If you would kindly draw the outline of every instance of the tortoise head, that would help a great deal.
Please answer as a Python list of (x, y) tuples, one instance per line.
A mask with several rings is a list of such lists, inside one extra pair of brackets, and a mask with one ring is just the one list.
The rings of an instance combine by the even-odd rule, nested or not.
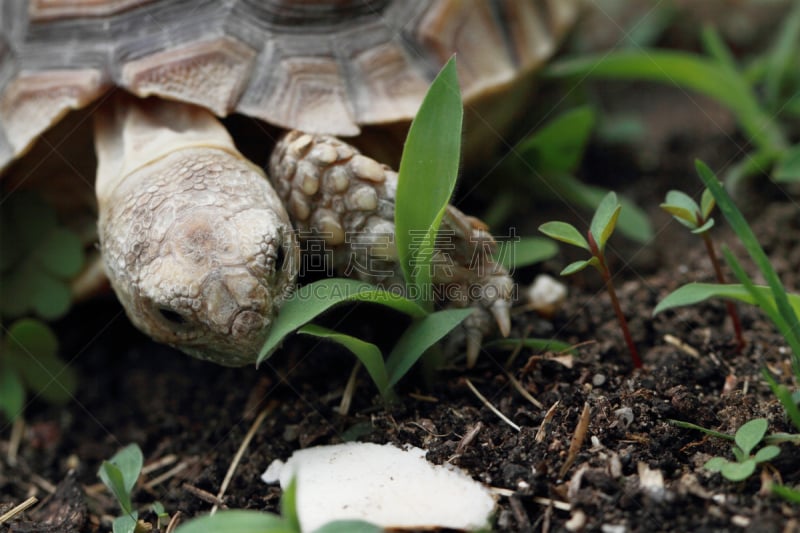
[[(230, 367), (254, 362), (278, 308), (293, 288), (299, 264), (299, 249), (286, 212), (262, 171), (220, 140), (208, 139), (208, 124), (198, 124), (196, 119), (186, 125), (160, 108), (158, 128), (143, 121), (144, 111), (125, 111), (118, 140), (105, 124), (97, 127), (99, 231), (102, 252), (109, 279), (133, 324), (156, 340), (170, 344), (191, 355)], [(207, 142), (183, 142), (188, 131), (203, 131)], [(163, 121), (171, 122), (165, 134)], [(182, 142), (169, 141), (177, 134)], [(190, 113), (208, 114), (192, 108)], [(216, 134), (226, 137), (224, 128)]]

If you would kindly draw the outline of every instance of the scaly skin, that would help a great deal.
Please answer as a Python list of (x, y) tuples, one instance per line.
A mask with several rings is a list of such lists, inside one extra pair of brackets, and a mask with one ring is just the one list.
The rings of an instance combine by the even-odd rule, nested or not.
[[(334, 268), (346, 275), (380, 283), (402, 282), (394, 241), (394, 201), (398, 174), (333, 137), (290, 132), (277, 144), (269, 167), (277, 194), (262, 171), (238, 153), (223, 126), (208, 112), (194, 106), (157, 100), (140, 100), (118, 95), (97, 121), (99, 236), (107, 274), (132, 322), (155, 339), (172, 345), (191, 355), (232, 367), (254, 362), (275, 314), (293, 289), (299, 265), (299, 245), (283, 203), (287, 206), (302, 242), (314, 231), (332, 253)], [(491, 258), (495, 243), (482, 223), (450, 206), (443, 220), (438, 247), (433, 256), (433, 282), (440, 290), (437, 302), (458, 307), (475, 306), (476, 312), (465, 321), (468, 363), (475, 363), (482, 338), (491, 328), (493, 314), (504, 336), (508, 333), (512, 282), (506, 271)]]

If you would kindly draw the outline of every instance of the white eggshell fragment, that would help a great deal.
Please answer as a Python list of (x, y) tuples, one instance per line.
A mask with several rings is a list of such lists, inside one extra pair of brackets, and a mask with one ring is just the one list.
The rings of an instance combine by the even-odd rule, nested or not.
[[(431, 528), (436, 527), (469, 530), (486, 528), (496, 501), (486, 488), (455, 467), (434, 465), (425, 460), (425, 450), (413, 447), (403, 450), (393, 446), (368, 443), (346, 443), (341, 445), (321, 446), (296, 451), (281, 468), (278, 476), (281, 487), (285, 489), (293, 477), (297, 479), (297, 509), (302, 531), (312, 531), (333, 520), (352, 519), (364, 520), (385, 528)], [(276, 469), (280, 466), (277, 462), (272, 464), (262, 479), (275, 480)]]
[(545, 274), (538, 275), (533, 283), (527, 290), (527, 298), (529, 307), (545, 316), (552, 316), (559, 309), (566, 298), (567, 294), (567, 289), (564, 284)]

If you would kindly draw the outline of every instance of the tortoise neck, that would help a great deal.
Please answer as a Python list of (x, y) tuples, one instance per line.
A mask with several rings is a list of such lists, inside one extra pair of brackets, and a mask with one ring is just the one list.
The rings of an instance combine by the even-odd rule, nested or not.
[(140, 168), (179, 150), (196, 147), (216, 148), (237, 154), (232, 139), (224, 127), (211, 112), (197, 106), (154, 98), (139, 99), (118, 91), (100, 110), (95, 116), (95, 145), (98, 161), (96, 188), (98, 200), (101, 205), (109, 198), (120, 182)]

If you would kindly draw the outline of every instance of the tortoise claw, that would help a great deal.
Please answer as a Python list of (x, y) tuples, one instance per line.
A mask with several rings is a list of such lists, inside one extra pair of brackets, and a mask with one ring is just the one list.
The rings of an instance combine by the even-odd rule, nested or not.
[(479, 328), (469, 327), (466, 330), (466, 356), (467, 368), (472, 368), (477, 361), (481, 348), (484, 334)]
[(511, 327), (510, 314), (510, 303), (506, 300), (497, 300), (491, 305), (489, 309), (493, 316), (500, 332), (503, 337), (507, 337), (509, 335)]

